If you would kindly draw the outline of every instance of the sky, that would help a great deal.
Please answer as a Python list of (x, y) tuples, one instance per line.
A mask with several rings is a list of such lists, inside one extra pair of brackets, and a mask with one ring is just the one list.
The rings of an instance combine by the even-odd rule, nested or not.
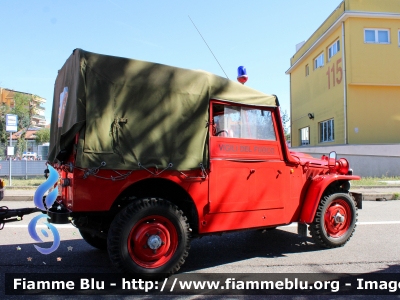
[[(343, 0), (252, 0), (248, 1), (228, 0), (205, 0), (201, 1), (177, 0), (70, 0), (66, 1), (48, 0), (0, 0), (0, 87), (33, 94), (46, 99), (46, 122), (50, 123), (55, 79), (59, 70), (75, 48), (97, 53), (148, 61), (191, 69), (201, 69), (230, 79), (236, 81), (238, 66), (245, 66), (249, 79), (246, 85), (267, 94), (274, 94), (278, 96), (282, 109), (290, 113), (290, 77), (284, 73), (290, 68), (290, 59), (295, 53), (295, 45), (308, 39)], [(191, 18), (206, 42), (206, 44), (190, 20)]]

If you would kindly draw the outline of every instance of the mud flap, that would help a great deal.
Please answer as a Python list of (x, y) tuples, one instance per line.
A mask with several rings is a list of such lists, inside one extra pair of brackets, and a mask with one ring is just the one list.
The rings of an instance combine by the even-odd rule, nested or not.
[(307, 226), (308, 228), (307, 224), (303, 223), (298, 223), (298, 226), (297, 231), (300, 236), (307, 237)]
[(350, 194), (354, 199), (356, 203), (356, 206), (358, 209), (362, 209), (362, 205), (363, 197), (361, 193), (350, 192)]

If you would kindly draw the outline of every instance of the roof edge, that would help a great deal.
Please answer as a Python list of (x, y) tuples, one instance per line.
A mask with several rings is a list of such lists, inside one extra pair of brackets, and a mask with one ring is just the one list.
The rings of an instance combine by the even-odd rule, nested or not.
[(284, 74), (289, 75), (308, 55), (312, 51), (324, 41), (331, 32), (337, 29), (341, 22), (347, 21), (346, 20), (351, 17), (358, 18), (368, 17), (371, 18), (381, 18), (396, 19), (400, 19), (400, 13), (388, 13), (374, 12), (352, 11), (347, 11), (342, 14), (311, 46), (306, 51)]

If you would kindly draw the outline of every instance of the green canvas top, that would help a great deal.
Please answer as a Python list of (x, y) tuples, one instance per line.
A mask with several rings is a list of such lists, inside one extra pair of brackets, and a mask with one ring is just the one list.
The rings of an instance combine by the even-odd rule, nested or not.
[(67, 159), (62, 155), (72, 149), (77, 133), (79, 137), (76, 159), (76, 166), (84, 168), (98, 167), (104, 161), (106, 169), (132, 170), (139, 169), (139, 163), (146, 167), (154, 167), (163, 168), (172, 163), (174, 170), (188, 170), (198, 168), (200, 163), (206, 164), (208, 157), (207, 145), (208, 139), (208, 130), (207, 126), (210, 99), (225, 100), (238, 103), (271, 107), (276, 107), (276, 97), (259, 92), (243, 85), (204, 71), (190, 70), (149, 62), (92, 53), (76, 48), (58, 73), (55, 85), (52, 115), (49, 163)]

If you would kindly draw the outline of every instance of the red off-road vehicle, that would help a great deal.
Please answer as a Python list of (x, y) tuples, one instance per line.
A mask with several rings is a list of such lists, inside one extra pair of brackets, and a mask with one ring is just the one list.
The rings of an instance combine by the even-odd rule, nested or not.
[(206, 72), (183, 69), (153, 63), (96, 54), (76, 49), (59, 72), (55, 86), (51, 128), (51, 137), (49, 163), (58, 171), (61, 178), (56, 210), (50, 215), (53, 222), (72, 221), (89, 244), (100, 249), (107, 249), (112, 263), (122, 271), (151, 274), (176, 272), (184, 262), (189, 252), (191, 237), (247, 229), (266, 229), (298, 222), (300, 231), (304, 235), (307, 227), (316, 243), (328, 248), (342, 246), (350, 239), (356, 226), (357, 208), (361, 208), (361, 199), (356, 199), (349, 192), (350, 180), (358, 180), (359, 176), (353, 176), (346, 158), (337, 160), (335, 152), (317, 159), (305, 154), (290, 152), (286, 144), (282, 125), (278, 98)]

